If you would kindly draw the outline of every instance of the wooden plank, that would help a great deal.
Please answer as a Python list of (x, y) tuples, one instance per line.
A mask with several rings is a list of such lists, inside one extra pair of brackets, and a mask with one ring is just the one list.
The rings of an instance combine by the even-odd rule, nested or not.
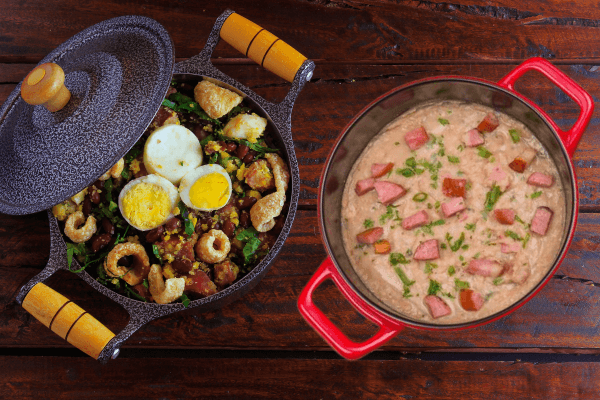
[(390, 400), (403, 399), (511, 399), (515, 398), (544, 399), (596, 398), (599, 389), (600, 365), (595, 362), (537, 363), (509, 361), (456, 362), (409, 360), (361, 361), (293, 359), (166, 358), (120, 358), (103, 367), (92, 360), (68, 357), (5, 357), (0, 357), (0, 367), (3, 373), (0, 379), (0, 395), (4, 398), (38, 398), (50, 392), (55, 399), (78, 399), (83, 396), (87, 399), (148, 398), (181, 398), (200, 397), (206, 399), (341, 399), (345, 398)]
[[(315, 207), (320, 175), (329, 152), (339, 134), (358, 112), (377, 97), (398, 86), (433, 76), (456, 75), (485, 79), (495, 83), (515, 67), (508, 65), (420, 65), (416, 66), (396, 65), (319, 64), (311, 82), (305, 86), (296, 103), (292, 115), (292, 127), (301, 176), (301, 205)], [(600, 150), (600, 110), (595, 110), (591, 123), (583, 137), (574, 158), (580, 194), (581, 210), (600, 212), (600, 191), (596, 190), (600, 182), (599, 164), (596, 156)], [(578, 106), (545, 78), (537, 73), (529, 73), (517, 82), (517, 90), (531, 99), (551, 115), (563, 129), (570, 127), (578, 116)], [(290, 86), (258, 66), (250, 65), (221, 64), (219, 68), (270, 101), (277, 102), (283, 100)], [(584, 89), (593, 94), (600, 92), (600, 72), (594, 67), (579, 65), (561, 65), (560, 69), (581, 85)], [(0, 102), (4, 101), (15, 84), (0, 84)], [(30, 69), (22, 69), (23, 74)]]
[[(325, 256), (314, 211), (299, 211), (291, 234), (272, 268), (260, 284), (241, 299), (219, 310), (203, 313), (195, 308), (163, 318), (146, 325), (125, 344), (125, 348), (177, 348), (210, 349), (218, 348), (328, 350), (324, 342), (305, 322), (297, 311), (296, 301), (302, 289)], [(408, 328), (382, 349), (410, 351), (462, 349), (469, 351), (508, 351), (515, 348), (538, 349), (571, 353), (585, 352), (600, 353), (600, 328), (597, 323), (600, 310), (598, 287), (590, 282), (600, 282), (596, 253), (600, 239), (600, 214), (583, 214), (572, 247), (557, 275), (534, 299), (507, 317), (483, 327), (452, 332), (426, 331)], [(0, 303), (0, 347), (66, 347), (63, 341), (25, 312), (14, 300), (17, 290), (40, 270), (49, 252), (42, 213), (23, 218), (0, 215)], [(127, 323), (127, 313), (74, 275), (64, 272), (51, 277), (48, 285), (75, 302), (115, 332)], [(364, 340), (377, 329), (355, 312), (330, 282), (317, 290), (315, 300), (328, 316), (355, 340)]]
[[(258, 0), (249, 4), (241, 0), (231, 0), (227, 6), (274, 33), (312, 59), (347, 60), (396, 60), (413, 61), (487, 60), (504, 61), (539, 56), (557, 59), (597, 58), (600, 38), (597, 32), (600, 18), (596, 5), (589, 1), (575, 7), (568, 7), (556, 1), (524, 6), (515, 1), (483, 6), (466, 1), (447, 3), (409, 1), (400, 3), (391, 0), (358, 2), (346, 0), (308, 2), (295, 0), (270, 1)], [(8, 0), (3, 3), (0, 15), (0, 62), (36, 62), (70, 37), (93, 24), (120, 15), (137, 14), (153, 17), (166, 27), (175, 44), (178, 57), (186, 58), (199, 53), (217, 16), (226, 9), (222, 4), (201, 2), (149, 4), (141, 0), (122, 2), (113, 0), (104, 2), (48, 1), (41, 7), (35, 2)], [(224, 57), (239, 57), (236, 51), (225, 45), (219, 45), (217, 55)]]

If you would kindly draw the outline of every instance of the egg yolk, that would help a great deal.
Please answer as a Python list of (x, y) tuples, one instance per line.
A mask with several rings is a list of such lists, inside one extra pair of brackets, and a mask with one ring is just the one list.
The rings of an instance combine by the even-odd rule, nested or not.
[(150, 229), (158, 226), (164, 222), (169, 215), (171, 210), (170, 201), (167, 193), (161, 186), (143, 182), (132, 187), (123, 198), (122, 203), (122, 211), (125, 217), (130, 221), (132, 225), (140, 229)]
[(189, 194), (191, 203), (196, 207), (200, 209), (212, 209), (219, 208), (225, 205), (230, 193), (229, 183), (221, 173), (214, 172), (205, 175), (201, 177), (191, 186)]

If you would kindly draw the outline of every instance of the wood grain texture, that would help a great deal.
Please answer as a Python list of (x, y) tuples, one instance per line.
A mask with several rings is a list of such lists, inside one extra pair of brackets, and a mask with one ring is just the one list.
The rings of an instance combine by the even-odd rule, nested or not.
[[(268, 274), (258, 286), (241, 299), (217, 311), (200, 313), (192, 309), (163, 318), (146, 325), (126, 342), (124, 348), (175, 348), (208, 349), (212, 348), (326, 350), (325, 342), (308, 326), (297, 311), (296, 303), (299, 293), (325, 256), (314, 211), (300, 211), (285, 246)], [(479, 328), (457, 331), (426, 331), (408, 328), (382, 349), (415, 351), (430, 350), (440, 351), (481, 349), (507, 351), (514, 349), (541, 349), (571, 353), (585, 350), (600, 354), (600, 329), (597, 322), (600, 311), (599, 286), (593, 282), (600, 282), (596, 252), (600, 238), (597, 227), (600, 222), (600, 214), (584, 214), (581, 218), (571, 249), (556, 276), (539, 294), (523, 307), (501, 320)], [(35, 347), (66, 347), (62, 340), (26, 313), (14, 300), (18, 288), (41, 269), (43, 262), (31, 265), (31, 260), (44, 260), (49, 252), (46, 246), (21, 248), (18, 242), (2, 248), (0, 276), (0, 348), (16, 346)], [(62, 272), (49, 279), (48, 285), (78, 304), (115, 333), (127, 323), (127, 313), (114, 303), (94, 290), (73, 274)], [(315, 302), (345, 332), (356, 340), (365, 339), (377, 329), (354, 311), (330, 282), (317, 289)], [(20, 225), (32, 235), (43, 236), (44, 224), (36, 218), (26, 217)], [(12, 234), (9, 230), (0, 228), (0, 242)], [(0, 227), (6, 226), (4, 216), (0, 216)]]
[[(285, 0), (279, 1), (257, 0), (250, 3), (239, 0), (231, 0), (226, 5), (219, 2), (148, 2), (140, 0), (120, 2), (114, 0), (103, 2), (100, 8), (96, 2), (68, 2), (56, 0), (46, 2), (41, 6), (36, 2), (5, 0), (0, 17), (0, 62), (24, 62), (37, 61), (71, 36), (93, 24), (120, 15), (137, 14), (153, 17), (166, 27), (175, 42), (178, 57), (188, 58), (199, 52), (216, 18), (228, 7), (280, 37), (310, 59), (344, 60), (436, 61), (473, 60), (513, 61), (534, 56), (573, 60), (598, 57), (600, 44), (598, 11), (591, 1), (581, 6), (567, 7), (557, 1), (525, 6), (515, 1), (485, 5), (473, 2), (397, 1), (379, 1), (321, 0), (317, 1)], [(219, 54), (223, 57), (240, 57), (234, 49), (219, 45)], [(298, 21), (291, 24), (280, 21)], [(579, 46), (582, 41), (588, 45)]]
[(576, 362), (539, 364), (515, 361), (449, 362), (440, 361), (402, 360), (348, 362), (340, 360), (282, 359), (164, 358), (118, 359), (103, 367), (90, 359), (63, 357), (0, 357), (0, 368), (4, 372), (0, 378), (0, 397), (8, 398), (37, 399), (51, 393), (59, 395), (61, 399), (135, 399), (158, 398), (249, 399), (376, 399), (381, 400), (412, 399), (540, 399), (594, 399), (599, 389), (600, 364), (592, 362)]

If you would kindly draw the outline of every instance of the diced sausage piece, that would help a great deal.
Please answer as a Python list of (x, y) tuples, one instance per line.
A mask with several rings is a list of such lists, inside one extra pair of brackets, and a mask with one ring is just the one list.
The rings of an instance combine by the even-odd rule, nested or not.
[(552, 175), (548, 175), (538, 172), (533, 172), (535, 173), (531, 174), (527, 180), (527, 184), (534, 186), (548, 188), (554, 185), (554, 178)]
[(402, 225), (403, 229), (407, 230), (411, 230), (418, 227), (425, 225), (429, 222), (429, 216), (425, 210), (422, 210), (402, 220)]
[(378, 241), (374, 243), (374, 247), (375, 253), (380, 254), (386, 254), (390, 252), (391, 250), (391, 246), (389, 242), (389, 241), (382, 239), (384, 240), (378, 240)]
[(438, 239), (432, 239), (424, 242), (419, 245), (415, 251), (413, 259), (418, 260), (434, 260), (439, 258)]
[(509, 244), (501, 243), (501, 252), (506, 254), (513, 253), (517, 253), (521, 249), (521, 245), (519, 242), (515, 242)]
[(470, 129), (466, 134), (465, 143), (467, 147), (476, 147), (484, 144), (485, 143), (485, 139), (484, 138), (477, 129)]
[(424, 301), (432, 318), (436, 319), (447, 315), (451, 314), (451, 309), (442, 299), (437, 296), (429, 295), (424, 298)]
[(487, 186), (492, 187), (495, 185), (499, 186), (502, 192), (506, 191), (510, 186), (512, 179), (511, 174), (509, 174), (497, 163), (495, 164), (490, 164), (485, 167), (486, 176), (487, 178), (485, 182)]
[(444, 178), (442, 189), (443, 194), (448, 197), (465, 197), (466, 187), (466, 179), (462, 179)]
[(469, 262), (466, 272), (472, 275), (478, 275), (486, 277), (493, 277), (495, 278), (501, 275), (504, 271), (504, 266), (495, 261), (487, 259), (474, 259)]
[(372, 178), (378, 178), (386, 174), (390, 171), (392, 170), (394, 163), (390, 163), (384, 164), (375, 163), (371, 165)]
[(459, 296), (461, 305), (464, 310), (469, 311), (477, 311), (481, 309), (484, 303), (484, 298), (481, 294), (470, 289), (461, 289)]
[(192, 275), (188, 281), (186, 278), (186, 282), (184, 291), (188, 293), (192, 293), (200, 296), (201, 297), (207, 297), (218, 292), (217, 288), (213, 281), (211, 281), (207, 274), (203, 271), (197, 270), (193, 276)]
[(367, 230), (358, 234), (357, 236), (357, 240), (359, 243), (368, 244), (373, 244), (380, 239), (383, 234), (383, 228), (381, 227), (376, 227)]
[(538, 207), (536, 211), (532, 220), (530, 230), (535, 233), (541, 235), (545, 235), (547, 231), (553, 216), (553, 212), (549, 207), (541, 206), (543, 207)]
[(239, 271), (239, 267), (234, 263), (230, 260), (226, 259), (226, 260), (220, 263), (214, 265), (213, 271), (214, 275), (214, 282), (217, 286), (222, 288), (232, 284), (238, 276)]
[(387, 181), (378, 181), (373, 184), (378, 195), (378, 199), (382, 204), (387, 205), (392, 203), (406, 194), (406, 190), (400, 185)]
[(537, 154), (536, 150), (531, 148), (527, 148), (509, 164), (509, 167), (516, 172), (523, 173), (526, 168), (532, 163), (535, 158)]
[(355, 189), (356, 195), (361, 196), (367, 193), (375, 188), (374, 186), (375, 180), (376, 179), (370, 178), (362, 180), (361, 180), (357, 182)]
[(467, 208), (466, 207), (463, 197), (457, 197), (445, 203), (442, 203), (441, 208), (444, 215), (447, 218)]
[(512, 225), (514, 222), (516, 213), (514, 210), (510, 209), (495, 209), (494, 211), (494, 215), (497, 221), (502, 224), (507, 225)]
[(519, 157), (516, 157), (510, 164), (509, 162), (509, 167), (514, 171), (519, 173), (523, 173), (527, 166), (527, 164), (524, 160)]
[(485, 117), (480, 123), (477, 127), (478, 132), (487, 133), (491, 132), (494, 130), (499, 126), (499, 121), (495, 114), (490, 112)]
[(409, 148), (413, 151), (418, 149), (422, 146), (429, 141), (429, 137), (425, 130), (422, 126), (407, 133), (406, 133), (404, 138)]

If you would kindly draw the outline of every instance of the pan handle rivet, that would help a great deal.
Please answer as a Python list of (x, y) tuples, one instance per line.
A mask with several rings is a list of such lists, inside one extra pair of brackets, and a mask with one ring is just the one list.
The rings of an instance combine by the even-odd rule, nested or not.
[(113, 358), (113, 360), (117, 358), (118, 357), (120, 353), (120, 349), (118, 348), (116, 349), (115, 349), (111, 357), (112, 360)]

